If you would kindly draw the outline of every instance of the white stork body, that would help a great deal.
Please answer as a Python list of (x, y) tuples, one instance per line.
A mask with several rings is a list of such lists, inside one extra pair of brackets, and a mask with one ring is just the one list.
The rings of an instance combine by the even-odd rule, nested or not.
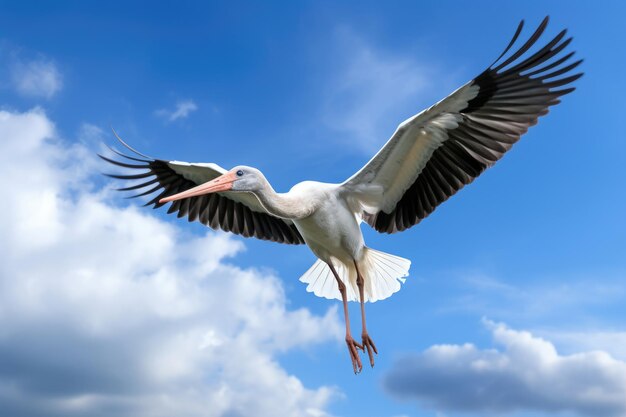
[(288, 194), (301, 201), (308, 201), (316, 208), (310, 216), (292, 220), (307, 245), (319, 260), (299, 279), (308, 284), (307, 290), (318, 296), (330, 299), (343, 299), (329, 265), (334, 265), (346, 288), (348, 301), (359, 301), (356, 262), (363, 277), (368, 277), (364, 284), (364, 302), (374, 302), (388, 297), (400, 289), (400, 283), (407, 274), (410, 264), (408, 260), (366, 248), (360, 224), (361, 213), (350, 206), (351, 194), (339, 185), (308, 181), (296, 185)]
[[(500, 63), (521, 33), (522, 21), (507, 48), (488, 69), (438, 103), (403, 122), (385, 145), (363, 168), (340, 185), (308, 181), (299, 183), (286, 193), (276, 193), (261, 172), (254, 168), (241, 166), (226, 170), (212, 163), (192, 163), (155, 159), (141, 154), (122, 142), (140, 157), (115, 153), (140, 164), (123, 162), (104, 157), (108, 161), (119, 166), (148, 170), (137, 175), (110, 175), (122, 179), (149, 179), (145, 182), (120, 190), (146, 190), (139, 196), (159, 192), (148, 204), (156, 208), (173, 201), (168, 211), (212, 227), (244, 236), (292, 244), (306, 243), (319, 260), (300, 279), (308, 285), (307, 289), (322, 297), (342, 299), (346, 322), (346, 339), (355, 373), (362, 369), (357, 349), (367, 350), (372, 367), (376, 349), (366, 330), (364, 302), (384, 299), (397, 291), (408, 274), (410, 261), (365, 247), (360, 225), (363, 221), (381, 233), (395, 233), (414, 226), (434, 211), (436, 207), (478, 176), (503, 156), (521, 136), (564, 95), (573, 91), (574, 87), (560, 88), (570, 84), (583, 74), (563, 76), (579, 65), (581, 60), (565, 65), (574, 53), (560, 54), (570, 42), (563, 31), (544, 46), (525, 58), (521, 58), (537, 41), (547, 25), (547, 18), (521, 47)], [(360, 301), (363, 327), (362, 344), (356, 343), (351, 337), (347, 307), (348, 300)]]
[(333, 257), (348, 264), (352, 259), (360, 261), (362, 256), (364, 244), (362, 233), (355, 214), (351, 211), (346, 202), (339, 192), (340, 187), (335, 184), (330, 184), (311, 181), (307, 181), (298, 184), (290, 190), (289, 195), (306, 205), (310, 204), (313, 208), (311, 215), (293, 221), (305, 242), (315, 255), (324, 262), (330, 262)]

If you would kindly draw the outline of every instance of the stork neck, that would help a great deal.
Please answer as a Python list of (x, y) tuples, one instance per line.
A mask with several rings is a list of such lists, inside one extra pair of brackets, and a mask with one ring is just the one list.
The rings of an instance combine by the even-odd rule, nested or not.
[(278, 217), (288, 219), (299, 219), (310, 216), (311, 212), (306, 206), (303, 201), (290, 193), (277, 193), (267, 181), (264, 187), (259, 191), (254, 193), (264, 208), (271, 214)]

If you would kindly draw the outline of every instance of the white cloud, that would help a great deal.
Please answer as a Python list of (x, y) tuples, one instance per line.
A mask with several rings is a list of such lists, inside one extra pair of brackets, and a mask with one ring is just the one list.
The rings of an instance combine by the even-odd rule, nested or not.
[(345, 140), (367, 153), (375, 151), (390, 137), (397, 126), (405, 119), (415, 114), (435, 102), (427, 102), (433, 97), (424, 97), (429, 88), (428, 82), (430, 70), (425, 66), (406, 56), (395, 56), (375, 49), (350, 30), (343, 29), (337, 32), (337, 44), (339, 48), (336, 59), (337, 65), (335, 82), (331, 83), (322, 117), (327, 126), (346, 135)]
[(187, 118), (192, 112), (197, 110), (198, 108), (194, 101), (190, 100), (184, 100), (176, 103), (176, 106), (174, 110), (162, 109), (156, 110), (155, 113), (156, 115), (165, 119), (166, 121), (171, 122), (181, 119)]
[(121, 197), (107, 189), (94, 191), (89, 178), (92, 172), (91, 152), (82, 145), (66, 145), (56, 135), (54, 126), (42, 111), (36, 109), (22, 114), (0, 111), (0, 161), (4, 171), (0, 183), (7, 202), (0, 207), (0, 253), (0, 403), (0, 415), (97, 416), (244, 416), (322, 416), (336, 389), (328, 387), (306, 388), (298, 378), (287, 373), (276, 360), (277, 353), (342, 338), (335, 307), (320, 317), (304, 309), (288, 310), (282, 286), (277, 277), (251, 269), (241, 269), (225, 261), (242, 249), (242, 243), (209, 231), (203, 237), (192, 236), (136, 207), (118, 207), (110, 203)]
[(25, 96), (40, 97), (50, 99), (62, 89), (63, 83), (62, 76), (55, 63), (49, 60), (41, 58), (29, 61), (23, 61), (15, 57), (11, 66), (11, 76), (13, 85), (17, 92)]
[(103, 142), (105, 138), (103, 129), (98, 126), (88, 123), (83, 123), (80, 127), (78, 133), (78, 140), (87, 145)]
[(486, 325), (492, 333), (494, 341), (504, 349), (480, 349), (472, 344), (456, 345), (435, 345), (420, 353), (407, 356), (397, 362), (384, 381), (385, 388), (391, 393), (401, 398), (416, 400), (427, 406), (444, 411), (460, 411), (480, 414), (489, 413), (501, 414), (514, 411), (571, 412), (586, 416), (622, 416), (626, 414), (626, 362), (621, 361), (602, 351), (590, 351), (566, 355), (559, 354), (553, 344), (526, 331), (519, 331), (485, 320)]
[(617, 358), (626, 361), (626, 331), (600, 330), (593, 328), (587, 331), (546, 330), (537, 330), (534, 332), (549, 339), (562, 349), (571, 352), (582, 350), (602, 350), (607, 352)]

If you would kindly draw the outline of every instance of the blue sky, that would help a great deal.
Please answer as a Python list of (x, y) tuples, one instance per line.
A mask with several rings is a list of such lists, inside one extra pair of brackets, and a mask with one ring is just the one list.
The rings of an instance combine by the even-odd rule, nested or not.
[[(619, 2), (526, 2), (523, 6), (503, 7), (501, 3), (419, 2), (241, 2), (158, 4), (151, 2), (19, 2), (0, 2), (0, 155), (5, 203), (0, 210), (3, 257), (0, 276), (0, 414), (15, 416), (63, 415), (246, 416), (371, 416), (552, 415), (617, 416), (626, 414), (626, 220), (624, 110), (624, 6)], [(546, 37), (568, 27), (585, 74), (576, 87), (496, 165), (415, 228), (389, 237), (363, 227), (368, 246), (413, 260), (411, 274), (402, 290), (389, 299), (368, 306), (368, 328), (380, 351), (375, 367), (353, 376), (343, 340), (340, 303), (314, 298), (297, 279), (315, 261), (308, 249), (232, 237), (139, 206), (140, 200), (125, 200), (99, 172), (110, 171), (94, 155), (113, 139), (109, 126), (142, 152), (159, 158), (257, 166), (280, 192), (305, 179), (340, 183), (361, 167), (403, 120), (439, 100), (483, 70), (505, 47), (521, 18), (532, 28), (546, 15), (552, 16)], [(352, 305), (353, 329), (358, 334), (357, 305)]]

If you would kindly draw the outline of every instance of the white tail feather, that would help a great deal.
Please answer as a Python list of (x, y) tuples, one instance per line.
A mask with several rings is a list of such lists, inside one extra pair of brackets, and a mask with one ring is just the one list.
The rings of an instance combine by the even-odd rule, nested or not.
[[(371, 249), (365, 248), (363, 257), (359, 263), (359, 269), (365, 279), (364, 292), (365, 301), (373, 302), (387, 298), (400, 289), (408, 274), (411, 262), (403, 258)], [(300, 281), (308, 284), (306, 290), (320, 297), (342, 300), (336, 280), (327, 264), (323, 261), (318, 259), (309, 270), (302, 275)], [(337, 259), (333, 259), (333, 264), (339, 276), (346, 286), (348, 301), (359, 301), (358, 288), (356, 284), (357, 275), (355, 267), (351, 264), (347, 265)]]

